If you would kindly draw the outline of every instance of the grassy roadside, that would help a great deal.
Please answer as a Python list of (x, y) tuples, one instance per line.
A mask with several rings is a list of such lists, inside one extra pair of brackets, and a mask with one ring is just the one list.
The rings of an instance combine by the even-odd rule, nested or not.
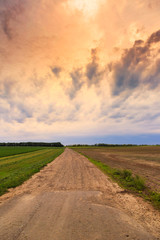
[(146, 200), (152, 203), (152, 204), (155, 208), (160, 210), (160, 193), (154, 191), (150, 189), (146, 186), (145, 181), (144, 179), (137, 175), (133, 175), (132, 171), (128, 170), (124, 170), (113, 168), (112, 168), (109, 166), (86, 155), (78, 151), (76, 151), (88, 158), (88, 160), (94, 164), (96, 166), (102, 171), (106, 174), (113, 180), (119, 184), (122, 188), (127, 190), (132, 193), (138, 195), (142, 197)]
[(0, 195), (6, 193), (9, 188), (13, 188), (20, 185), (26, 180), (30, 178), (30, 177), (41, 169), (49, 163), (51, 162), (57, 157), (64, 151), (64, 148), (53, 148), (49, 149), (45, 149), (24, 154), (20, 154), (15, 156), (0, 158)]

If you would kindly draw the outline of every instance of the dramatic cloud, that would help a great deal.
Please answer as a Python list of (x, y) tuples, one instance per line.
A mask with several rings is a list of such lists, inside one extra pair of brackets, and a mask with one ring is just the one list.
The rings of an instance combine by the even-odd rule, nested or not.
[(0, 119), (1, 127), (0, 131), (1, 141), (6, 139), (11, 140), (55, 140), (60, 136), (91, 136), (135, 133), (144, 134), (147, 128), (147, 133), (160, 133), (160, 106), (159, 102), (160, 78), (160, 32), (159, 28), (160, 16), (159, 1), (141, 0), (130, 1), (120, 0), (118, 4), (116, 0), (93, 0), (86, 1), (70, 0), (23, 0), (1, 0), (0, 5)]
[(70, 73), (70, 75), (72, 79), (72, 84), (73, 86), (70, 91), (70, 96), (72, 100), (75, 96), (76, 92), (80, 90), (84, 83), (84, 81), (82, 80), (84, 76), (83, 77), (82, 69), (78, 69), (74, 70), (74, 71)]
[(159, 73), (160, 75), (160, 44), (155, 47), (155, 43), (160, 43), (160, 31), (157, 31), (150, 36), (146, 42), (145, 42), (141, 40), (136, 40), (134, 45), (133, 47), (129, 49), (125, 49), (121, 59), (120, 60), (120, 61), (112, 65), (113, 77), (114, 81), (113, 88), (113, 95), (117, 95), (124, 91), (128, 89), (132, 90), (136, 88), (140, 85), (145, 84), (149, 85), (149, 87), (154, 88), (158, 86), (160, 82)]
[(88, 85), (90, 85), (98, 83), (101, 81), (104, 73), (104, 71), (100, 70), (97, 54), (97, 49), (92, 49), (91, 52), (91, 58), (92, 56), (91, 62), (87, 64), (86, 69), (86, 73), (85, 73), (88, 80)]

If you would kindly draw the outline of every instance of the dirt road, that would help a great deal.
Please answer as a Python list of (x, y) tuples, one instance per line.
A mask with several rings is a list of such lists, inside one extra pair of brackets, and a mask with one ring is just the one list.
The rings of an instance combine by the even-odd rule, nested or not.
[(145, 240), (160, 239), (160, 214), (140, 198), (136, 198), (126, 193), (116, 184), (111, 182), (109, 178), (87, 160), (86, 158), (70, 149), (66, 149), (64, 153), (42, 170), (22, 185), (11, 191), (0, 198), (0, 239), (3, 240), (120, 240), (124, 239)]

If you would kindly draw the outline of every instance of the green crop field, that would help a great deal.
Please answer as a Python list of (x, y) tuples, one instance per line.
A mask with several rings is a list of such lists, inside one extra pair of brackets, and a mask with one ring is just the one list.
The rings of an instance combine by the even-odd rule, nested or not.
[(0, 158), (0, 195), (4, 194), (7, 190), (8, 188), (12, 188), (17, 186), (21, 184), (31, 176), (35, 173), (37, 172), (43, 167), (60, 155), (64, 150), (64, 148), (41, 148), (41, 150), (34, 151), (26, 153), (10, 156)]
[(3, 157), (15, 155), (24, 153), (36, 151), (42, 149), (44, 149), (44, 147), (31, 147), (23, 146), (25, 147), (21, 146), (4, 146), (6, 147), (0, 146), (0, 158)]

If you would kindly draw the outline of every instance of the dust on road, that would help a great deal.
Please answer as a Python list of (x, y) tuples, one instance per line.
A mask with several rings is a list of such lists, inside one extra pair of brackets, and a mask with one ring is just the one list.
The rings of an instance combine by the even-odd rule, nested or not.
[(63, 154), (34, 176), (22, 185), (14, 189), (0, 198), (0, 239), (3, 240), (77, 240), (123, 240), (121, 239), (148, 240), (157, 239), (160, 234), (160, 213), (152, 208), (152, 206), (142, 200), (124, 192), (116, 183), (112, 183), (111, 180), (98, 169), (83, 156), (67, 148)]

